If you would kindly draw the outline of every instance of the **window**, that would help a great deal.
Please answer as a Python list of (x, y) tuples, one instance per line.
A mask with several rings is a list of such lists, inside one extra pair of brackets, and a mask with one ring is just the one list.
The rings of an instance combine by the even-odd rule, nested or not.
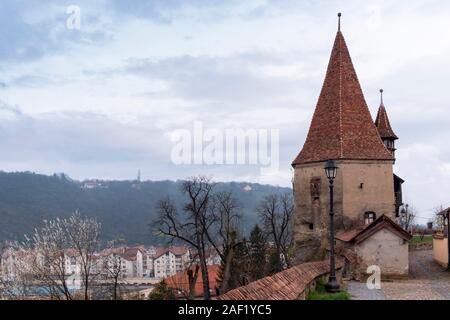
[(365, 221), (365, 225), (371, 224), (371, 223), (375, 221), (376, 217), (376, 214), (373, 212), (366, 212), (364, 216)]
[(312, 230), (314, 230), (314, 224), (310, 223), (309, 225), (309, 229)]
[(387, 139), (385, 139), (384, 142), (385, 146), (389, 149), (393, 149), (394, 147), (394, 141)]

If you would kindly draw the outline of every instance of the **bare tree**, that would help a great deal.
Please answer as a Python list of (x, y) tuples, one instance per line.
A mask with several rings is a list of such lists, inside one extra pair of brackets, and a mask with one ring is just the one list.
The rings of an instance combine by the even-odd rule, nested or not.
[(97, 273), (96, 266), (95, 252), (98, 250), (100, 242), (99, 243), (101, 225), (97, 221), (95, 218), (83, 217), (77, 210), (68, 220), (64, 220), (64, 226), (67, 237), (72, 247), (76, 250), (81, 266), (81, 277), (83, 282), (84, 292), (84, 299), (89, 301), (89, 289), (92, 278)]
[(101, 264), (102, 262), (101, 269), (102, 267), (101, 273), (106, 281), (110, 284), (112, 282), (112, 300), (118, 300), (119, 296), (120, 286), (120, 282), (124, 276), (122, 265), (123, 265), (123, 259), (119, 252), (123, 249), (117, 247), (117, 243), (123, 243), (123, 240), (114, 240), (108, 242), (107, 248), (102, 253)]
[(294, 209), (292, 195), (288, 193), (284, 194), (274, 194), (266, 196), (262, 201), (257, 210), (257, 212), (261, 220), (269, 239), (274, 242), (277, 262), (276, 271), (280, 271), (286, 268), (290, 265), (288, 251), (289, 248), (292, 244), (292, 220)]
[(77, 275), (70, 272), (67, 267), (67, 260), (70, 254), (80, 266), (80, 274), (84, 287), (84, 299), (89, 299), (88, 291), (90, 286), (94, 263), (94, 252), (98, 247), (100, 226), (95, 219), (82, 217), (77, 211), (68, 219), (56, 219), (49, 221), (45, 221), (40, 229), (36, 229), (31, 237), (26, 236), (26, 240), (14, 249), (14, 258), (12, 262), (14, 282), (23, 283), (23, 287), (37, 287), (45, 291), (51, 299), (63, 300), (74, 300), (74, 293), (69, 284), (70, 278)]
[(238, 239), (238, 231), (241, 218), (240, 207), (236, 199), (231, 192), (221, 192), (213, 196), (213, 200), (210, 208), (214, 223), (212, 228), (212, 232), (207, 232), (208, 240), (215, 250), (221, 259), (223, 268), (220, 289), (219, 288), (221, 294), (226, 293), (229, 289), (229, 285), (232, 269), (231, 269), (236, 247), (242, 244), (242, 239)]
[(400, 213), (399, 221), (401, 226), (407, 231), (412, 231), (412, 228), (415, 222), (417, 214), (416, 215), (416, 210), (414, 206), (406, 204), (402, 209)]
[(195, 286), (197, 282), (200, 266), (196, 264), (192, 266), (186, 271), (188, 279), (188, 292), (187, 299), (190, 300), (194, 300), (196, 292), (195, 291)]
[(122, 258), (119, 254), (115, 253), (111, 253), (103, 262), (103, 267), (105, 271), (106, 281), (111, 280), (113, 288), (112, 292), (112, 296), (113, 300), (118, 300), (119, 294), (119, 287), (120, 281), (123, 277), (122, 261), (123, 262)]
[(433, 221), (437, 229), (442, 232), (445, 228), (444, 222), (445, 220), (443, 215), (442, 214), (442, 213), (445, 209), (443, 205), (440, 205), (433, 210), (434, 214), (434, 218)]
[(69, 247), (69, 242), (66, 235), (65, 228), (65, 221), (60, 219), (48, 221), (44, 221), (44, 226), (40, 229), (36, 229), (32, 237), (27, 239), (20, 247), (18, 251), (19, 255), (18, 262), (20, 270), (17, 271), (24, 277), (24, 273), (30, 273), (32, 281), (37, 284), (43, 284), (43, 288), (48, 291), (48, 295), (53, 299), (62, 300), (60, 299), (72, 300), (73, 298), (68, 282), (70, 275), (66, 270), (66, 259), (65, 252)]
[(23, 299), (29, 295), (31, 281), (29, 281), (30, 275), (31, 273), (29, 269), (30, 264), (23, 258), (24, 252), (20, 250), (18, 243), (11, 243), (5, 242), (1, 244), (0, 281), (0, 299), (11, 299), (18, 300)]
[(159, 216), (155, 223), (158, 233), (170, 237), (172, 241), (177, 240), (184, 242), (196, 250), (199, 260), (203, 283), (204, 299), (207, 300), (211, 299), (207, 262), (206, 263), (207, 235), (208, 231), (214, 222), (214, 218), (210, 214), (209, 207), (214, 186), (210, 179), (205, 177), (194, 177), (182, 183), (181, 191), (186, 195), (188, 200), (183, 207), (183, 215), (180, 216), (176, 207), (170, 199), (161, 200), (158, 206)]
[(194, 300), (196, 296), (195, 286), (197, 282), (200, 269), (198, 262), (198, 256), (195, 255), (190, 257), (189, 261), (183, 267), (183, 271), (178, 273), (172, 277), (167, 280), (170, 287), (174, 289), (186, 299), (189, 300)]

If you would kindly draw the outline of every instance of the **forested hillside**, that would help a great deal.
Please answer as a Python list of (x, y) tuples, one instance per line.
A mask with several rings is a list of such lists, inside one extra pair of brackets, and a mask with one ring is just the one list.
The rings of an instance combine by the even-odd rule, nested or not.
[[(146, 181), (136, 185), (131, 181), (109, 181), (106, 188), (82, 189), (83, 183), (72, 180), (64, 175), (47, 176), (30, 173), (8, 173), (0, 172), (0, 240), (13, 240), (22, 239), (24, 234), (31, 234), (34, 228), (40, 226), (43, 220), (58, 217), (68, 217), (74, 210), (79, 210), (83, 215), (94, 216), (102, 223), (102, 234), (103, 240), (122, 238), (130, 245), (138, 243), (149, 244), (155, 244), (161, 241), (151, 234), (151, 223), (156, 215), (155, 205), (161, 198), (169, 196), (181, 205), (184, 196), (179, 191), (181, 182), (163, 181)], [(231, 190), (238, 199), (243, 209), (243, 223), (244, 231), (248, 232), (258, 220), (256, 215), (255, 210), (262, 197), (268, 194), (278, 192), (290, 192), (290, 189), (258, 184), (238, 183), (217, 183), (216, 190)]]

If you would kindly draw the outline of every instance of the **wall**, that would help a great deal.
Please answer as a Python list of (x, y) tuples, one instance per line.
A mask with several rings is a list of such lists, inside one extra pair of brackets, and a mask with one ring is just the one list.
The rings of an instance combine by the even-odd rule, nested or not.
[[(336, 230), (347, 230), (363, 223), (365, 211), (374, 211), (378, 216), (384, 214), (395, 220), (395, 203), (392, 161), (352, 160), (342, 160), (337, 162), (339, 168), (334, 184), (334, 206)], [(294, 201), (295, 205), (294, 224), (294, 236), (296, 248), (296, 262), (302, 262), (324, 259), (324, 253), (328, 245), (328, 235), (329, 185), (324, 170), (325, 163), (313, 163), (315, 164), (296, 165), (294, 172)]]
[[(219, 300), (305, 300), (309, 292), (314, 289), (316, 281), (324, 276), (327, 280), (330, 269), (329, 260), (323, 261), (304, 263), (275, 274), (253, 282), (245, 286), (232, 290), (216, 298)], [(344, 266), (344, 260), (340, 258), (336, 260), (336, 274), (338, 282), (341, 282), (342, 276), (342, 270)]]
[(366, 273), (367, 267), (373, 265), (378, 265), (381, 269), (381, 276), (392, 275), (408, 275), (409, 269), (409, 257), (408, 242), (404, 240), (387, 229), (382, 229), (374, 234), (363, 242), (355, 245), (355, 251), (360, 259), (359, 264), (362, 273)]
[[(395, 221), (395, 197), (394, 188), (393, 169), (392, 162), (370, 161), (348, 161), (340, 164), (342, 173), (343, 185), (343, 208), (345, 217), (363, 222), (364, 212), (372, 211), (376, 213), (378, 217), (384, 214)], [(345, 227), (350, 227), (350, 225), (344, 220)]]
[(434, 257), (435, 261), (444, 267), (448, 267), (448, 239), (442, 235), (434, 235), (433, 238), (433, 247)]

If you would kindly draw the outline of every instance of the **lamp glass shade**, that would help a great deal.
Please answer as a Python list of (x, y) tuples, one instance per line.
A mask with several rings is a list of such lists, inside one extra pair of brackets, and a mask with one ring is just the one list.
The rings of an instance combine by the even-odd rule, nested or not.
[(328, 160), (326, 163), (325, 167), (325, 171), (327, 178), (331, 180), (336, 178), (338, 168), (335, 161), (333, 160)]

